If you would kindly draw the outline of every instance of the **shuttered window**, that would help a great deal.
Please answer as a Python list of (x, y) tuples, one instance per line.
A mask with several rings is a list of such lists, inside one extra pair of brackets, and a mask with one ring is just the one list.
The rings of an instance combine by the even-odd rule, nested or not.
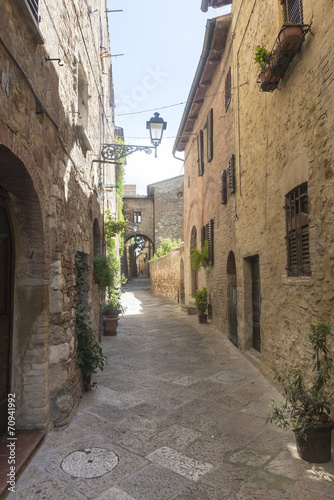
[(203, 138), (203, 130), (200, 130), (200, 131), (197, 136), (197, 140), (198, 160), (198, 175), (201, 176), (203, 175), (204, 171), (204, 157)]
[(213, 109), (211, 108), (209, 113), (207, 117), (207, 159), (209, 163), (212, 160), (213, 156)]
[(294, 276), (311, 275), (309, 247), (309, 226), (308, 203), (307, 182), (296, 188), (286, 195), (286, 204), (285, 202), (287, 237), (286, 235), (287, 245), (287, 258), (288, 256), (287, 271), (289, 276)]
[(225, 84), (225, 110), (227, 113), (231, 100), (231, 69), (230, 67), (226, 77)]
[(303, 23), (303, 9), (302, 0), (281, 0), (283, 11), (284, 23), (288, 23), (288, 22), (297, 24), (299, 23)]
[(208, 241), (209, 259), (209, 264), (212, 265), (214, 264), (214, 222), (212, 218), (209, 223), (206, 224), (206, 226), (202, 226), (201, 231), (201, 247), (203, 248), (205, 241)]
[(235, 192), (235, 157), (233, 154), (229, 160), (228, 168), (229, 182), (229, 190), (231, 194)]
[(39, 0), (27, 0), (28, 5), (31, 11), (32, 14), (38, 25), (39, 21)]
[(227, 172), (228, 171), (224, 170), (221, 175), (221, 186), (222, 204), (226, 204), (227, 202)]

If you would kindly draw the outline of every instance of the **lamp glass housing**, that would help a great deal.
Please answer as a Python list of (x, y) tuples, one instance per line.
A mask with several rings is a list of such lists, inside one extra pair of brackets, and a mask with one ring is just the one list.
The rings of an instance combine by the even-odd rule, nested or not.
[(159, 113), (155, 112), (153, 117), (147, 122), (147, 129), (149, 129), (150, 133), (151, 143), (156, 147), (160, 144), (162, 139), (163, 131), (166, 130), (167, 123), (159, 116)]

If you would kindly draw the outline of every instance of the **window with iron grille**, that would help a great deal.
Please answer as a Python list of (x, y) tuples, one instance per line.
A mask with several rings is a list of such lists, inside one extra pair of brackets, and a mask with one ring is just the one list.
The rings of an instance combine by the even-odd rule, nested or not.
[(197, 136), (197, 141), (198, 161), (198, 176), (202, 176), (204, 172), (204, 137), (203, 130), (200, 130)]
[(141, 223), (142, 221), (141, 212), (133, 212), (133, 223)]
[(236, 156), (232, 155), (229, 160), (228, 166), (229, 184), (229, 190), (231, 194), (235, 192), (235, 157)]
[(201, 228), (201, 243), (202, 249), (206, 240), (207, 242), (208, 240), (209, 260), (209, 264), (213, 265), (214, 263), (214, 229), (213, 231), (214, 222), (212, 218), (211, 221)]
[(212, 160), (213, 156), (213, 109), (211, 108), (209, 114), (208, 112), (207, 121), (207, 159), (209, 163)]
[(221, 186), (222, 204), (226, 204), (227, 202), (227, 172), (228, 171), (224, 170), (221, 175)]
[(231, 100), (231, 68), (229, 68), (226, 78), (225, 83), (225, 110), (227, 113)]
[(283, 11), (284, 23), (290, 22), (291, 23), (298, 24), (302, 24), (303, 22), (303, 9), (302, 0), (281, 0)]
[(307, 183), (303, 183), (286, 195), (285, 204), (286, 215), (287, 247), (287, 255), (288, 259), (287, 266), (287, 271), (289, 276), (294, 276), (311, 275), (309, 247), (309, 227), (308, 204), (308, 198)]
[(27, 0), (28, 5), (31, 11), (32, 15), (37, 23), (38, 25), (39, 21), (39, 0)]

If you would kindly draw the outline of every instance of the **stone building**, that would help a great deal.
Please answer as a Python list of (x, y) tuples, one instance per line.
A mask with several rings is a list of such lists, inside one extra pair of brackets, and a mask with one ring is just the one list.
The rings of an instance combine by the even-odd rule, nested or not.
[(115, 165), (102, 163), (100, 151), (106, 135), (113, 136), (113, 102), (106, 0), (91, 0), (88, 7), (86, 0), (71, 0), (67, 2), (3, 0), (0, 24), (0, 251), (1, 407), (0, 423), (6, 423), (7, 392), (16, 393), (16, 424), (18, 429), (28, 428), (41, 429), (65, 424), (69, 420), (82, 392), (81, 374), (77, 364), (75, 327), (76, 283), (76, 259), (78, 255), (88, 264), (86, 305), (95, 330), (99, 331), (100, 295), (93, 279), (93, 257), (103, 248), (103, 216), (105, 207), (117, 211), (113, 194), (104, 195), (103, 184), (115, 184)]
[[(334, 146), (331, 138), (334, 127), (334, 83), (332, 71), (334, 29), (332, 22), (334, 7), (333, 2), (304, 0), (253, 1), (232, 0), (232, 14), (208, 21), (202, 55), (188, 99), (173, 151), (185, 151), (184, 240), (185, 298), (196, 287), (205, 285), (209, 288), (213, 322), (266, 374), (272, 374), (272, 368), (290, 368), (306, 356), (309, 325), (320, 321), (334, 324), (334, 241), (333, 237), (334, 175), (333, 166)], [(209, 239), (211, 266), (201, 270), (198, 276), (190, 270), (189, 253), (193, 246), (200, 248), (202, 239)], [(254, 55), (258, 45), (264, 45), (273, 56), (260, 79), (260, 71), (254, 63)], [(301, 39), (288, 42), (286, 32), (281, 33), (282, 24), (289, 21), (302, 25)], [(218, 34), (225, 32), (225, 44), (223, 48), (216, 44)], [(202, 8), (210, 7), (209, 2), (202, 2)]]
[[(127, 222), (127, 228), (124, 234), (125, 246), (126, 250), (124, 256), (122, 266), (122, 271), (127, 277), (136, 274), (136, 269), (141, 269), (141, 274), (147, 274), (148, 268), (145, 264), (153, 255), (157, 246), (162, 238), (183, 239), (183, 175), (151, 184), (147, 186), (147, 196), (143, 195), (136, 195), (136, 185), (124, 185), (123, 206), (124, 217)], [(134, 237), (142, 237), (146, 241), (144, 255), (140, 260), (141, 265), (135, 263), (136, 257), (126, 243)]]

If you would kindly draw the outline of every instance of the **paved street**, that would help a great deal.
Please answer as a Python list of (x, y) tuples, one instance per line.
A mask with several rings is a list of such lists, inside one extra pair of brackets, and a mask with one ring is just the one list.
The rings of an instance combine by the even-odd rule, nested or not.
[(275, 389), (240, 353), (235, 346), (211, 325), (199, 325), (196, 316), (186, 316), (178, 306), (151, 294), (147, 279), (140, 278), (127, 285), (124, 300), (127, 310), (119, 325), (117, 336), (103, 339), (103, 349), (109, 360), (105, 370), (96, 375), (97, 388), (85, 394), (70, 427), (49, 433), (18, 480), (16, 495), (6, 497), (21, 500), (46, 500), (84, 499), (115, 500), (277, 500), (282, 498), (291, 500), (334, 499), (334, 461), (318, 466), (306, 463), (297, 456), (293, 435), (266, 423), (266, 410), (271, 397), (277, 395)]

